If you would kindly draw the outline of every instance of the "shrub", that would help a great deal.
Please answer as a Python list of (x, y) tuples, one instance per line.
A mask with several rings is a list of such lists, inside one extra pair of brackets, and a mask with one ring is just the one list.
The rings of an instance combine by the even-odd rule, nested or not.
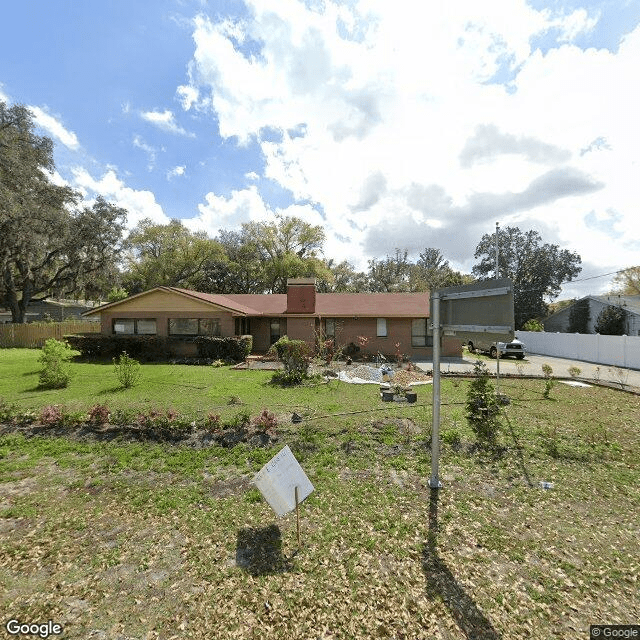
[(278, 423), (276, 415), (265, 408), (259, 416), (255, 417), (251, 420), (251, 424), (255, 433), (260, 434), (265, 434), (273, 437), (277, 434), (275, 430)]
[(474, 365), (474, 377), (470, 384), (467, 394), (466, 417), (481, 447), (486, 448), (492, 448), (496, 447), (499, 428), (499, 404), (485, 364), (478, 360)]
[(442, 440), (447, 444), (453, 448), (458, 449), (461, 444), (461, 438), (460, 434), (457, 429), (453, 428), (452, 429), (448, 429), (442, 432)]
[(619, 336), (624, 335), (627, 327), (627, 321), (628, 315), (627, 310), (622, 307), (612, 305), (608, 305), (599, 313), (594, 329), (596, 333), (603, 335), (615, 335)]
[(219, 414), (209, 413), (206, 420), (205, 424), (205, 428), (213, 432), (217, 432), (222, 428), (221, 417)]
[(278, 372), (273, 376), (272, 381), (285, 385), (290, 385), (299, 384), (306, 378), (311, 357), (311, 350), (305, 341), (301, 340), (290, 340), (287, 336), (283, 336), (271, 347), (277, 352), (279, 360), (284, 363), (284, 373)]
[(542, 369), (545, 380), (545, 388), (543, 394), (544, 399), (549, 399), (551, 391), (555, 385), (556, 381), (552, 378), (553, 370), (551, 366), (547, 364), (542, 364)]
[(43, 366), (39, 378), (39, 387), (47, 389), (55, 389), (67, 387), (71, 378), (71, 374), (69, 362), (73, 356), (73, 351), (68, 343), (51, 338), (46, 341), (42, 349), (39, 357), (39, 361)]
[(576, 366), (570, 366), (568, 370), (569, 373), (572, 378), (575, 378), (579, 376), (581, 372), (580, 368)]
[(246, 430), (249, 425), (251, 421), (251, 417), (249, 412), (245, 410), (235, 415), (229, 422), (225, 423), (225, 426), (232, 428)]
[(65, 338), (73, 348), (81, 352), (82, 356), (94, 358), (114, 358), (125, 350), (130, 356), (148, 361), (158, 361), (165, 360), (175, 355), (177, 346), (180, 342), (189, 341), (194, 339), (156, 336), (150, 335), (131, 336), (107, 335), (96, 333), (78, 334), (65, 336)]
[(294, 371), (288, 371), (285, 370), (281, 371), (276, 371), (273, 375), (271, 379), (272, 383), (277, 384), (281, 386), (293, 386), (300, 385), (304, 381), (305, 377), (302, 372)]
[(89, 411), (88, 416), (88, 420), (90, 424), (95, 425), (104, 425), (109, 423), (110, 413), (109, 408), (105, 405), (97, 404), (92, 407)]
[(523, 326), (523, 331), (538, 332), (543, 332), (544, 328), (543, 324), (537, 319), (529, 319)]
[(59, 405), (47, 405), (40, 410), (39, 421), (43, 426), (60, 426), (63, 422), (63, 411)]
[(251, 352), (253, 339), (251, 335), (246, 335), (237, 337), (223, 337), (200, 336), (194, 339), (200, 357), (226, 361), (241, 362), (245, 360)]
[(140, 364), (137, 360), (130, 358), (126, 352), (124, 352), (117, 358), (113, 358), (114, 367), (114, 371), (119, 382), (122, 388), (131, 388), (137, 383), (141, 375)]

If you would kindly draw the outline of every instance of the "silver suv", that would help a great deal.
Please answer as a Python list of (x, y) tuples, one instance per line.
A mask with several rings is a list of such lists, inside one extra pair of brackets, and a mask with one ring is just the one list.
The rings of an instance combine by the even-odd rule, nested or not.
[[(497, 343), (500, 353), (500, 358), (514, 356), (518, 359), (524, 359), (526, 353), (524, 344), (517, 339), (515, 339), (509, 343), (499, 342)], [(496, 358), (497, 350), (495, 346), (492, 346), (489, 353), (491, 358)]]

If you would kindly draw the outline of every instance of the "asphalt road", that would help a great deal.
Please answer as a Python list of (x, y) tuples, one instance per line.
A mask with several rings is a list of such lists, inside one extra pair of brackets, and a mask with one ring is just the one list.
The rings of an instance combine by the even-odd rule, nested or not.
[[(574, 366), (580, 368), (581, 372), (577, 379), (586, 381), (593, 380), (599, 380), (609, 382), (617, 386), (623, 384), (625, 388), (640, 390), (640, 370), (624, 369), (612, 366), (535, 354), (528, 354), (524, 360), (510, 358), (500, 359), (500, 372), (532, 376), (543, 376), (542, 367), (546, 363), (553, 368), (553, 377), (570, 378), (569, 368)], [(441, 373), (452, 372), (472, 372), (475, 360), (473, 356), (465, 352), (462, 358), (441, 358)], [(425, 359), (414, 363), (420, 368), (426, 371), (433, 370), (433, 362)], [(496, 361), (482, 358), (488, 369), (495, 374), (497, 364)]]

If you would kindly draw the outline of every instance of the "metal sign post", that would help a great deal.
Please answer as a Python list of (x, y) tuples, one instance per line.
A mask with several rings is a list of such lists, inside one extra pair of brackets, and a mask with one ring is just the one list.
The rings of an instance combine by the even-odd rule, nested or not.
[(429, 486), (433, 489), (443, 488), (439, 478), (439, 435), (441, 396), (440, 383), (441, 337), (443, 330), (457, 336), (465, 341), (471, 340), (475, 343), (478, 338), (489, 339), (496, 342), (497, 355), (498, 385), (499, 390), (499, 366), (500, 352), (498, 341), (512, 339), (514, 330), (513, 287), (510, 279), (496, 279), (433, 291), (431, 297), (431, 316), (433, 336), (433, 377), (432, 438), (431, 444), (432, 466)]
[(432, 470), (429, 484), (432, 489), (438, 489), (442, 487), (438, 477), (439, 473), (439, 442), (440, 408), (441, 401), (440, 394), (440, 354), (441, 350), (440, 345), (441, 334), (440, 323), (440, 292), (434, 291), (432, 298), (433, 305), (432, 310), (433, 342), (433, 390), (432, 413), (432, 439), (431, 464)]

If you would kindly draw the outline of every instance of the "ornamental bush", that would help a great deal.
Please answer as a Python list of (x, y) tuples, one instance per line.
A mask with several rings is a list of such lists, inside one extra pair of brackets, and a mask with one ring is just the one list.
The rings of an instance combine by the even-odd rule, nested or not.
[(283, 336), (271, 347), (277, 352), (279, 360), (284, 364), (285, 379), (292, 381), (296, 380), (301, 381), (306, 378), (311, 358), (311, 350), (305, 341), (301, 340), (291, 340), (287, 336)]
[(499, 431), (499, 402), (493, 385), (490, 380), (486, 365), (479, 360), (474, 365), (474, 377), (470, 384), (467, 394), (466, 413), (467, 420), (482, 448), (495, 448)]
[(127, 389), (133, 387), (138, 381), (141, 375), (140, 364), (137, 360), (130, 358), (126, 352), (124, 352), (117, 358), (113, 358), (114, 370), (117, 378), (120, 383), (121, 387)]
[(44, 389), (55, 389), (68, 387), (71, 377), (71, 373), (69, 362), (73, 356), (73, 351), (68, 343), (51, 338), (46, 341), (42, 349), (39, 357), (39, 361), (43, 366), (39, 378), (39, 386)]
[(243, 335), (245, 336), (223, 337), (200, 336), (194, 339), (200, 357), (226, 361), (241, 362), (251, 353), (253, 340), (252, 335)]

